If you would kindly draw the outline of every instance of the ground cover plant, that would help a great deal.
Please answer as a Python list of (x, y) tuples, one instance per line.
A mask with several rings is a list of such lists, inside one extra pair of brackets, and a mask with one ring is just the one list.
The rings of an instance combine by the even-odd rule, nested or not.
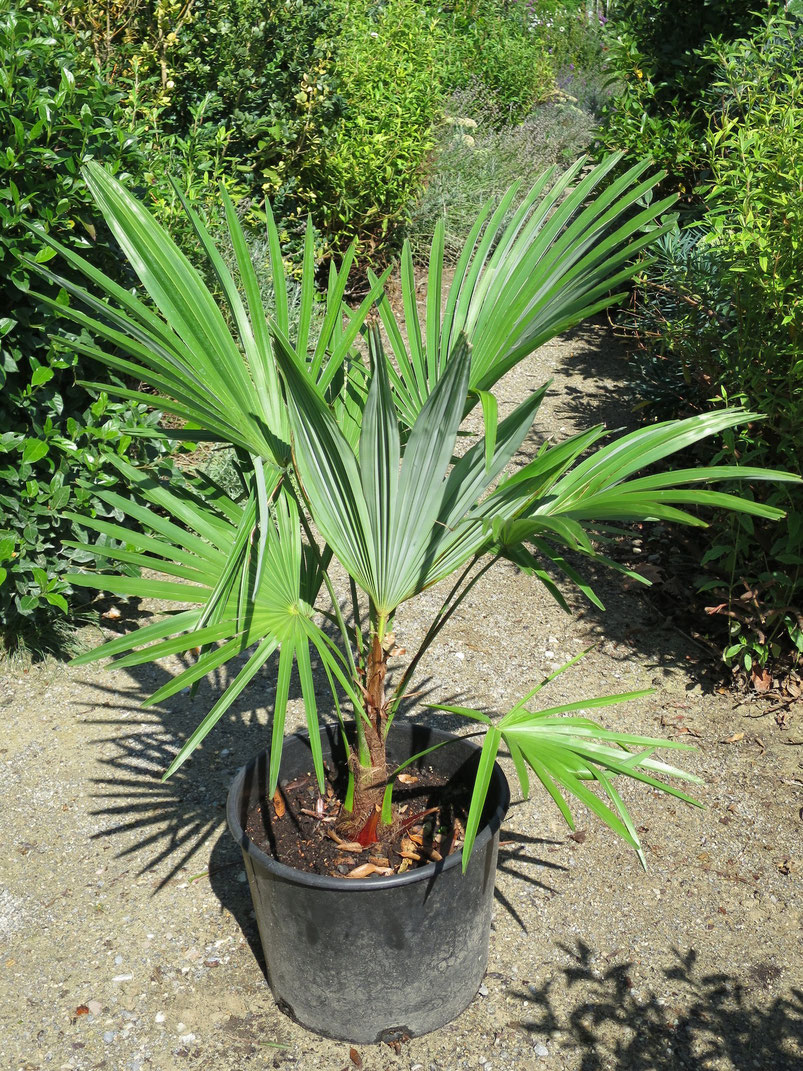
[[(190, 489), (168, 487), (122, 458), (116, 465), (134, 497), (101, 491), (101, 497), (144, 530), (85, 516), (81, 522), (102, 537), (79, 548), (124, 571), (75, 573), (71, 582), (123, 595), (147, 595), (186, 606), (82, 656), (82, 661), (114, 655), (125, 666), (199, 648), (199, 658), (150, 697), (157, 703), (243, 654), (246, 662), (176, 756), (167, 774), (181, 766), (267, 661), (277, 654), (268, 795), (276, 791), (291, 675), (297, 669), (320, 790), (324, 786), (314, 662), (325, 678), (347, 742), (349, 783), (339, 824), (342, 835), (371, 843), (394, 825), (393, 772), (385, 761), (386, 738), (428, 646), (482, 576), (501, 558), (533, 573), (563, 603), (552, 569), (598, 602), (590, 586), (566, 559), (566, 550), (606, 562), (590, 539), (595, 526), (649, 517), (701, 524), (685, 506), (721, 506), (768, 519), (781, 516), (772, 506), (708, 489), (722, 479), (785, 480), (784, 474), (727, 466), (637, 475), (645, 467), (756, 415), (733, 409), (642, 429), (601, 446), (606, 431), (597, 426), (556, 445), (542, 444), (532, 461), (513, 474), (504, 470), (532, 426), (545, 386), (499, 422), (493, 387), (506, 370), (558, 332), (611, 302), (611, 289), (630, 276), (632, 256), (672, 225), (660, 220), (672, 199), (636, 209), (659, 180), (641, 163), (608, 182), (620, 160), (616, 156), (583, 175), (581, 161), (562, 174), (544, 173), (506, 224), (515, 188), (496, 206), (488, 205), (471, 232), (442, 313), (443, 230), (438, 228), (431, 252), (426, 315), (419, 320), (412, 257), (407, 250), (402, 265), (405, 341), (379, 278), (357, 311), (342, 304), (350, 264), (330, 271), (326, 316), (314, 346), (310, 338), (314, 262), (309, 234), (297, 328), (291, 329), (277, 228), (269, 221), (276, 313), (267, 319), (235, 208), (222, 192), (242, 295), (199, 217), (187, 207), (229, 308), (231, 330), (202, 279), (151, 215), (103, 168), (90, 164), (85, 177), (157, 313), (50, 236), (41, 236), (69, 268), (103, 288), (108, 302), (94, 300), (78, 283), (39, 265), (43, 277), (64, 287), (90, 311), (62, 310), (95, 335), (95, 344), (64, 343), (164, 393), (163, 407), (193, 424), (185, 435), (234, 446), (244, 491), (234, 498), (201, 474)], [(465, 835), (467, 863), (495, 753), (504, 739), (527, 793), (527, 763), (570, 820), (557, 784), (586, 804), (638, 851), (638, 835), (611, 777), (622, 773), (685, 798), (682, 791), (653, 775), (684, 776), (651, 757), (657, 742), (608, 732), (586, 719), (556, 716), (615, 700), (602, 696), (541, 713), (528, 708), (536, 687), (497, 725), (472, 708), (448, 708), (489, 725)], [(391, 689), (388, 674), (396, 612), (442, 579), (452, 584), (421, 645)], [(486, 429), (458, 460), (453, 457), (462, 419), (480, 405)], [(346, 608), (331, 579), (335, 561), (347, 577)], [(142, 391), (111, 385), (110, 391), (131, 401), (142, 401)], [(345, 700), (356, 720), (354, 736), (347, 733), (341, 704)], [(165, 576), (161, 581), (135, 575), (142, 567)], [(369, 314), (375, 305), (390, 348)], [(605, 802), (587, 789), (588, 777), (600, 785)], [(356, 343), (367, 345), (368, 365)]]

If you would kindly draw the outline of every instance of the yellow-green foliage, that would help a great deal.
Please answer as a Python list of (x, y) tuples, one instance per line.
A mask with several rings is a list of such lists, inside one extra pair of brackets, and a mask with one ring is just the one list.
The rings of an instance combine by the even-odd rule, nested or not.
[(424, 161), (433, 145), (433, 122), (438, 116), (443, 93), (437, 58), (443, 42), (443, 26), (416, 0), (390, 0), (381, 10), (365, 0), (347, 0), (341, 8), (342, 26), (336, 61), (339, 88), (345, 102), (345, 110), (331, 155), (327, 158), (316, 198), (316, 217), (329, 240), (339, 248), (356, 236), (365, 255), (381, 246), (393, 226), (405, 218), (422, 181)]

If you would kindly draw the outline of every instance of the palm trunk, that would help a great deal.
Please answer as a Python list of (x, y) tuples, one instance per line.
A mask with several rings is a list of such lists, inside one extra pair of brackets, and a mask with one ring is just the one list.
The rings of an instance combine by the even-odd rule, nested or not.
[(354, 801), (351, 813), (344, 812), (338, 826), (342, 833), (351, 839), (361, 833), (381, 805), (387, 778), (387, 762), (385, 737), (387, 718), (387, 701), (385, 695), (385, 681), (387, 670), (387, 654), (378, 635), (374, 632), (368, 657), (364, 690), (364, 708), (369, 722), (362, 721), (360, 740), (349, 756), (349, 764), (354, 780)]

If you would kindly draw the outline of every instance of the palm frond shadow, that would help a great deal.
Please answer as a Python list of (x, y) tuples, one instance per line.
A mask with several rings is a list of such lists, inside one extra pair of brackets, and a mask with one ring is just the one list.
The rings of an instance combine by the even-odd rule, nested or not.
[[(580, 613), (594, 631), (621, 646), (623, 659), (635, 654), (648, 659), (650, 665), (663, 670), (682, 669), (691, 675), (689, 689), (709, 678), (719, 680), (721, 675), (719, 652), (694, 638), (678, 597), (665, 598), (662, 587), (643, 586), (570, 552), (565, 558), (588, 580), (607, 608), (604, 613), (575, 591), (563, 590), (574, 613)], [(547, 402), (553, 401), (552, 423), (565, 423), (569, 429), (605, 424), (609, 432), (632, 431), (641, 424), (635, 406), (637, 399), (629, 382), (632, 376), (625, 344), (615, 333), (604, 312), (562, 336), (572, 345), (554, 370), (561, 379), (560, 392), (549, 391)], [(707, 546), (705, 529), (692, 529), (677, 525), (659, 535), (648, 525), (621, 525), (631, 536), (653, 540), (652, 550), (661, 550), (660, 568), (667, 574), (660, 582), (691, 589), (692, 581), (687, 572), (698, 564)], [(624, 558), (637, 569), (645, 562), (630, 551), (628, 536), (600, 549), (618, 561)], [(547, 434), (537, 421), (524, 447), (524, 460), (529, 460)], [(677, 547), (683, 561), (678, 578), (672, 575), (673, 545)], [(546, 569), (560, 585), (560, 578), (547, 562)], [(700, 464), (698, 456), (688, 457), (689, 465)], [(712, 458), (716, 448), (710, 443), (705, 449)], [(676, 624), (674, 617), (675, 602), (680, 613)]]
[[(603, 313), (568, 332), (563, 338), (570, 346), (568, 353), (562, 349), (562, 360), (555, 370), (566, 380), (561, 384), (560, 399), (555, 411), (557, 419), (580, 428), (603, 424), (613, 433), (618, 429), (631, 430), (639, 425), (638, 415), (634, 409), (635, 398), (628, 382), (629, 376), (628, 358), (622, 340), (616, 336)], [(601, 381), (605, 388), (597, 387), (593, 381)]]
[[(157, 707), (138, 709), (144, 699), (174, 674), (156, 664), (126, 668), (127, 684), (117, 679), (108, 685), (92, 683), (98, 701), (83, 704), (90, 712), (83, 722), (101, 731), (89, 744), (112, 753), (98, 760), (108, 773), (93, 780), (94, 816), (102, 820), (105, 827), (93, 836), (116, 841), (119, 857), (142, 856), (139, 873), (155, 872), (160, 875), (153, 891), (159, 891), (203, 849), (223, 824), (227, 789), (235, 770), (269, 742), (270, 724), (252, 715), (255, 707), (270, 706), (273, 687), (270, 661), (252, 690), (231, 705), (215, 732), (167, 782), (161, 779), (181, 745), (236, 674), (236, 668), (222, 667), (202, 681), (195, 698), (186, 691)], [(291, 694), (295, 698), (301, 694), (295, 681)]]
[[(556, 845), (562, 842), (546, 838), (537, 838), (522, 833), (510, 831), (503, 828), (500, 835), (500, 845), (497, 861), (497, 872), (522, 882), (552, 893), (556, 891), (549, 883), (537, 877), (535, 873), (520, 869), (520, 865), (531, 866), (548, 870), (567, 871), (567, 867), (525, 851), (526, 845)], [(523, 919), (511, 901), (497, 884), (494, 891), (495, 899), (510, 915), (525, 934), (529, 932)]]
[(803, 1064), (803, 993), (799, 988), (769, 992), (771, 984), (783, 978), (783, 969), (771, 964), (757, 964), (739, 977), (720, 972), (706, 974), (698, 969), (696, 949), (669, 949), (660, 973), (664, 977), (648, 992), (635, 990), (631, 975), (633, 964), (621, 960), (599, 970), (599, 956), (580, 940), (575, 947), (557, 946), (570, 960), (561, 977), (557, 973), (545, 983), (512, 993), (530, 1011), (516, 1025), (527, 1033), (550, 1037), (559, 1033), (565, 1046), (566, 1036), (581, 1056), (580, 1071), (600, 1071), (604, 1068), (632, 1071), (672, 1071), (720, 1066), (746, 1071), (758, 1068), (776, 1071), (797, 1071)]
[[(574, 617), (583, 619), (582, 627), (591, 638), (608, 640), (606, 654), (626, 660), (636, 654), (661, 673), (681, 669), (692, 674), (689, 689), (712, 673), (718, 679), (718, 668), (705, 648), (667, 615), (661, 599), (655, 599), (656, 589), (643, 585), (571, 551), (562, 551), (567, 561), (591, 586), (606, 607), (604, 612), (591, 603), (547, 559), (539, 562), (564, 595)], [(562, 426), (557, 442), (578, 429), (604, 424), (612, 434), (636, 429), (639, 423), (628, 381), (627, 359), (621, 343), (602, 314), (562, 336), (571, 346), (568, 357), (562, 349), (562, 360), (553, 370), (561, 377), (560, 390), (551, 389), (527, 439), (516, 456), (516, 465), (530, 462), (545, 441), (555, 439), (554, 426)], [(613, 543), (598, 543), (600, 551), (618, 561), (625, 557), (635, 568), (644, 563), (636, 554), (628, 557), (630, 532), (634, 538), (651, 534), (651, 526), (622, 525), (628, 535), (614, 538)], [(705, 539), (705, 530), (676, 527), (664, 544), (677, 537), (684, 547)]]
[[(104, 824), (92, 839), (113, 839), (118, 848), (118, 858), (134, 856), (142, 859), (138, 874), (158, 873), (153, 893), (162, 889), (200, 853), (224, 826), (227, 789), (237, 769), (270, 743), (271, 707), (275, 686), (275, 655), (263, 668), (253, 687), (233, 703), (210, 736), (166, 782), (161, 777), (199, 720), (236, 676), (236, 668), (223, 666), (203, 680), (194, 698), (186, 691), (153, 708), (138, 709), (145, 698), (169, 680), (173, 674), (157, 664), (129, 667), (107, 685), (93, 681), (91, 688), (97, 699), (75, 703), (84, 724), (98, 731), (87, 743), (101, 751), (114, 750), (99, 760), (105, 775), (93, 779), (94, 817)], [(432, 689), (426, 680), (405, 706), (404, 716), (417, 720), (429, 714), (413, 708), (430, 697)], [(321, 667), (313, 663), (313, 673), (320, 696), (325, 696), (326, 681)], [(294, 672), (289, 699), (301, 700), (301, 688)], [(334, 711), (323, 706), (319, 711), (322, 721), (335, 721)], [(255, 708), (265, 708), (265, 718), (255, 716)], [(119, 679), (125, 671), (129, 683)], [(234, 860), (240, 856), (234, 845)]]

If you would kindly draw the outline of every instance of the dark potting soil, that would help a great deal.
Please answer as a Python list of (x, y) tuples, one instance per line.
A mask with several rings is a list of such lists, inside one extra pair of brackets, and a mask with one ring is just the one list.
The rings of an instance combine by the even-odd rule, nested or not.
[(262, 797), (247, 812), (245, 831), (255, 845), (281, 863), (298, 870), (329, 876), (359, 878), (397, 874), (441, 860), (462, 847), (473, 783), (454, 779), (449, 781), (430, 767), (422, 766), (400, 776), (394, 788), (394, 823), (382, 826), (376, 811), (376, 830), (364, 831), (361, 840), (377, 839), (367, 844), (345, 840), (335, 827), (342, 808), (335, 772), (326, 767), (325, 794), (320, 794), (315, 776), (311, 771), (289, 782), (281, 782), (273, 798)]

